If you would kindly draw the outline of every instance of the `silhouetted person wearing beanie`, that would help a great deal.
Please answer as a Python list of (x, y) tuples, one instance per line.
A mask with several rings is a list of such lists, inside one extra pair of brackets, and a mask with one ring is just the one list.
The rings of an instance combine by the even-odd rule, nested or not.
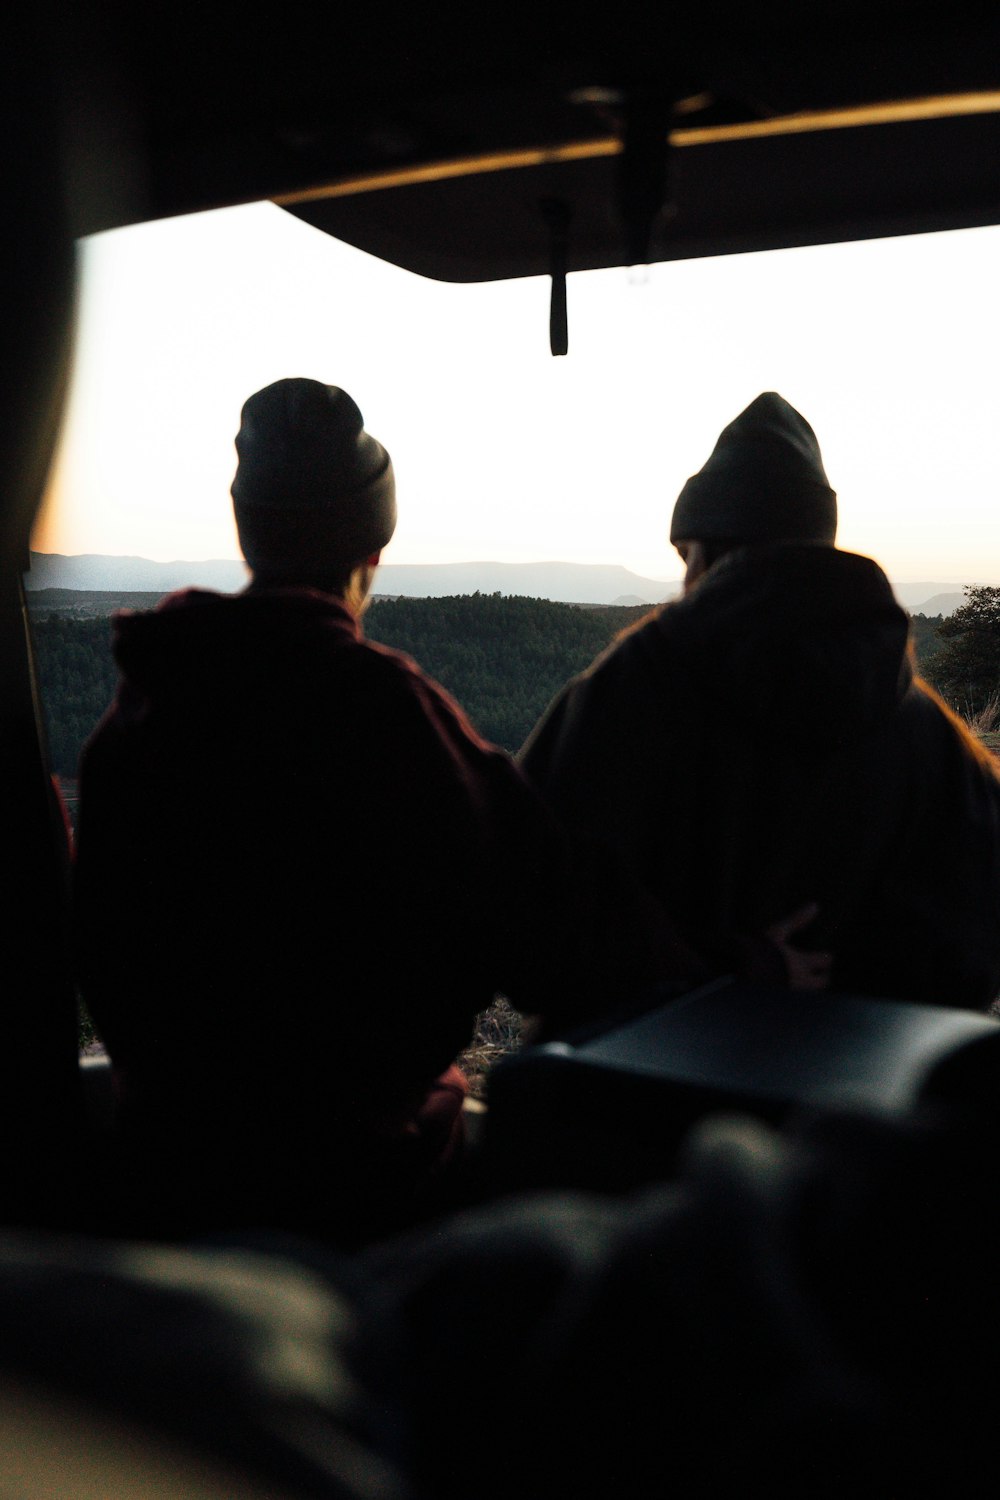
[(558, 696), (523, 748), (520, 761), (565, 824), (587, 832), (624, 857), (646, 887), (664, 902), (688, 939), (711, 958), (728, 931), (761, 929), (778, 914), (813, 899), (820, 916), (804, 936), (834, 953), (832, 984), (842, 990), (977, 1008), (988, 1006), (1000, 988), (1000, 786), (993, 760), (914, 672), (906, 617), (881, 569), (869, 559), (835, 549), (836, 503), (811, 426), (780, 395), (765, 392), (723, 431), (706, 465), (681, 489), (669, 534), (686, 564), (684, 595), (642, 621)]
[(165, 599), (156, 611), (116, 617), (117, 698), (86, 747), (81, 772), (77, 897), (83, 987), (120, 1079), (126, 1169), (139, 1202), (128, 1229), (262, 1223), (361, 1237), (414, 1211), (459, 1144), (463, 1078), (449, 1066), (468, 1042), (474, 1018), (500, 990), (524, 1009), (570, 1019), (614, 1006), (656, 977), (704, 978), (708, 971), (641, 889), (612, 882), (604, 861), (570, 842), (511, 758), (480, 740), (455, 704), (405, 656), (363, 640), (359, 616), (396, 516), (393, 465), (345, 391), (309, 380), (282, 380), (251, 397), (243, 409), (233, 496), (241, 544), (254, 577), (244, 594), (231, 597), (191, 589)]

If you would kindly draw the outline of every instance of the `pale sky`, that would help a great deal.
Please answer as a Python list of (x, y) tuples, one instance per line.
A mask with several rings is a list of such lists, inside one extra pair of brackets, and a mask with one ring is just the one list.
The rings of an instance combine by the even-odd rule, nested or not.
[(425, 280), (352, 250), (266, 203), (114, 231), (84, 242), (74, 383), (48, 498), (32, 543), (37, 551), (195, 559), (239, 556), (228, 493), (235, 464), (233, 440), (244, 398), (277, 377), (306, 375), (347, 388), (361, 407), (368, 427), (393, 454), (401, 521), (384, 561), (551, 560), (621, 563), (648, 577), (677, 578), (681, 568), (667, 541), (670, 510), (681, 484), (706, 460), (720, 429), (762, 390), (777, 389), (813, 423), (840, 506), (839, 545), (875, 556), (896, 581), (1000, 582), (1000, 275), (1000, 228), (657, 265), (638, 286), (624, 270), (576, 274), (569, 281), (570, 354), (554, 360), (548, 352), (548, 282), (540, 279), (459, 287)]

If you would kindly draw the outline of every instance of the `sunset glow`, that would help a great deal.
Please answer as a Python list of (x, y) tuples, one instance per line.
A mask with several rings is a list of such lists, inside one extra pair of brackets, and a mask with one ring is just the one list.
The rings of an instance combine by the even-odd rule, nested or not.
[(638, 287), (620, 270), (581, 273), (569, 279), (569, 358), (554, 361), (547, 348), (548, 286), (542, 279), (459, 286), (432, 282), (375, 260), (264, 204), (113, 231), (84, 244), (75, 378), (61, 445), (33, 546), (47, 552), (136, 554), (159, 559), (237, 556), (228, 494), (241, 404), (254, 389), (284, 375), (310, 375), (348, 388), (393, 456), (399, 483), (400, 523), (386, 562), (551, 559), (621, 563), (649, 577), (677, 578), (680, 568), (666, 541), (670, 509), (681, 484), (704, 462), (720, 429), (762, 389), (778, 389), (815, 427), (841, 508), (840, 545), (876, 556), (895, 579), (1000, 580), (997, 450), (1000, 229), (988, 229), (657, 265)]

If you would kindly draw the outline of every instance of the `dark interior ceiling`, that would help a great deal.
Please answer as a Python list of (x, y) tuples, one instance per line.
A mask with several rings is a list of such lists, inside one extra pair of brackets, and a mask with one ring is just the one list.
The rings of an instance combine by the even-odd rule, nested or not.
[(465, 6), (462, 20), (446, 7), (401, 7), (374, 0), (359, 8), (298, 0), (270, 9), (205, 0), (197, 9), (157, 0), (94, 0), (68, 5), (54, 32), (60, 41), (67, 129), (72, 144), (77, 232), (237, 202), (274, 197), (310, 223), (370, 252), (427, 275), (466, 281), (540, 273), (553, 266), (553, 223), (564, 233), (568, 269), (1000, 222), (1000, 6), (956, 3), (930, 14), (910, 3), (764, 0), (739, 7), (702, 0), (650, 6), (623, 1), (601, 12), (552, 3)]

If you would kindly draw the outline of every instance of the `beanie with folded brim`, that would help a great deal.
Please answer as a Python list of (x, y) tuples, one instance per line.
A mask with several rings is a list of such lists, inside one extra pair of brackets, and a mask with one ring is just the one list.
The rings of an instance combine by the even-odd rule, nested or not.
[(257, 392), (244, 404), (236, 443), (238, 466), (231, 490), (241, 549), (251, 569), (293, 574), (301, 570), (347, 570), (382, 549), (392, 537), (396, 522), (395, 480), (387, 450), (365, 431), (361, 412), (346, 391), (309, 379), (284, 379)]
[(803, 541), (833, 544), (837, 525), (837, 496), (828, 483), (815, 433), (802, 416), (776, 392), (763, 393), (723, 430), (708, 461), (683, 487), (675, 505), (670, 530), (670, 542), (731, 540), (744, 542)]

